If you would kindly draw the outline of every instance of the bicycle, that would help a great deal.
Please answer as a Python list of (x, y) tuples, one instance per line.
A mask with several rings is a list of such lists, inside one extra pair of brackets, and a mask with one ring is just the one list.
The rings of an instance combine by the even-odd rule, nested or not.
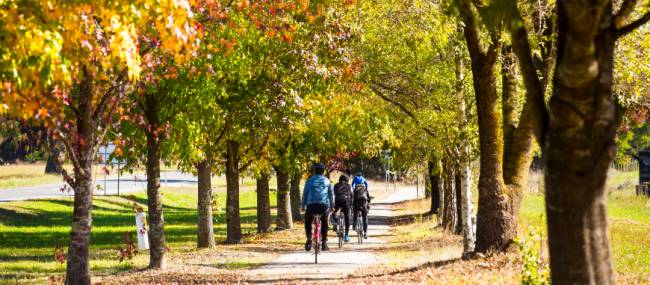
[(314, 230), (312, 237), (312, 243), (314, 246), (315, 264), (318, 264), (318, 253), (320, 252), (321, 248), (321, 216), (320, 214), (316, 214), (313, 218)]
[(336, 214), (335, 216), (338, 224), (336, 230), (338, 238), (338, 244), (339, 248), (342, 248), (344, 241), (344, 221), (345, 217), (343, 211), (342, 213), (342, 209), (339, 209)]
[(363, 242), (364, 234), (365, 234), (363, 226), (363, 218), (362, 211), (360, 210), (355, 210), (356, 212), (356, 229), (358, 240), (358, 244), (362, 244)]

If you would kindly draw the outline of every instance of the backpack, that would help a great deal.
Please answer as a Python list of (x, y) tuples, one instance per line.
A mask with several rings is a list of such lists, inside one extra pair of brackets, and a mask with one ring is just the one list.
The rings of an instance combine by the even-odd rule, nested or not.
[(346, 204), (350, 202), (352, 198), (350, 185), (346, 183), (338, 183), (334, 186), (334, 190), (335, 200), (336, 204)]
[(358, 184), (355, 186), (354, 193), (354, 199), (355, 201), (362, 200), (369, 201), (369, 199), (367, 189), (366, 189), (364, 184)]

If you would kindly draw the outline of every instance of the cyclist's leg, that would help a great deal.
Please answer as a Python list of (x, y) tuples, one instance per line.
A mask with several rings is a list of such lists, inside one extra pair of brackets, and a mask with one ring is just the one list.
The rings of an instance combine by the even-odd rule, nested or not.
[(312, 232), (313, 212), (313, 205), (307, 205), (305, 212), (304, 219), (304, 223), (306, 235), (307, 240), (311, 240)]
[(357, 210), (358, 206), (356, 200), (353, 204), (352, 210), (353, 212), (353, 225), (355, 228), (356, 231), (357, 220)]
[(344, 220), (345, 228), (345, 234), (347, 235), (349, 234), (350, 222), (350, 208), (349, 206), (342, 208), (344, 215), (345, 222)]
[(321, 210), (320, 208), (321, 218), (321, 240), (322, 240), (324, 244), (327, 240), (327, 234), (329, 230), (328, 218), (327, 211), (328, 210), (327, 206), (323, 205), (322, 206)]
[(363, 221), (364, 233), (367, 233), (368, 225), (368, 211), (367, 206), (363, 208), (362, 209)]

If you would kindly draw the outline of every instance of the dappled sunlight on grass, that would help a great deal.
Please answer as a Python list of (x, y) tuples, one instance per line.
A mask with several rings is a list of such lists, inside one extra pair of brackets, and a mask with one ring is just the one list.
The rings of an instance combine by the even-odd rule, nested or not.
[[(0, 273), (0, 281), (5, 280), (32, 282), (40, 282), (52, 275), (61, 274), (65, 269), (65, 264), (56, 263), (53, 258), (55, 246), (60, 246), (66, 251), (69, 235), (72, 206), (72, 201), (67, 198), (0, 203)], [(135, 233), (134, 202), (146, 209), (146, 194), (141, 192), (120, 197), (114, 196), (96, 196), (93, 202), (93, 227), (91, 237), (90, 263), (93, 274), (100, 275), (112, 274), (133, 269), (146, 267), (148, 260), (148, 252), (140, 252), (133, 260), (118, 262), (116, 247), (123, 246), (123, 232)], [(196, 253), (196, 188), (169, 188), (163, 190), (163, 194), (166, 238), (171, 251), (170, 260), (176, 255)], [(249, 191), (241, 194), (241, 208), (242, 230), (244, 234), (250, 234), (256, 231), (256, 222), (255, 211), (256, 201), (255, 192)], [(266, 257), (262, 254), (231, 260), (221, 255), (215, 256), (212, 264), (218, 268), (242, 268), (259, 263)], [(215, 211), (215, 238), (219, 244), (225, 240), (225, 199), (219, 199), (221, 211)], [(240, 245), (229, 246), (218, 244), (223, 250), (230, 250)], [(273, 239), (262, 235), (259, 240)], [(274, 197), (270, 200), (275, 203)]]

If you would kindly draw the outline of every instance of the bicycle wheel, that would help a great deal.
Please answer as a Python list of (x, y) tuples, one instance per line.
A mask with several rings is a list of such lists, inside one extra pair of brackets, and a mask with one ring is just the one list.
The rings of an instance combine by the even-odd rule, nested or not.
[(315, 254), (315, 264), (318, 264), (318, 254), (320, 250), (320, 241), (316, 241), (315, 244), (314, 252)]

